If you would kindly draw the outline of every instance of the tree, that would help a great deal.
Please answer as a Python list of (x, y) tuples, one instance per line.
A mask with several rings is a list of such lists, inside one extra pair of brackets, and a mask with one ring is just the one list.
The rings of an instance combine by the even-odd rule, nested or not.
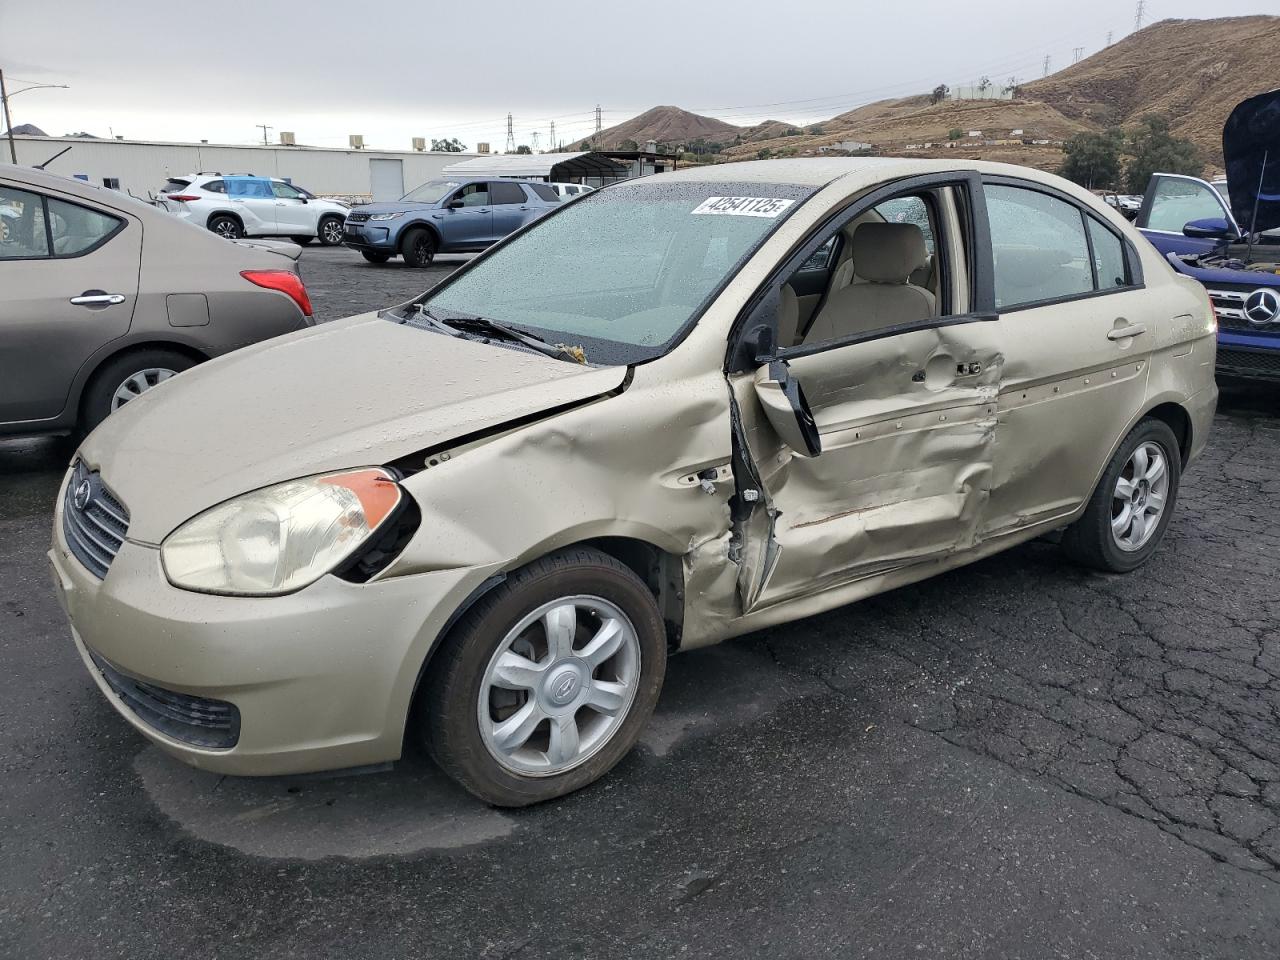
[(435, 152), (463, 152), (466, 148), (464, 144), (456, 138), (447, 138), (445, 139), (432, 139), (431, 144), (431, 150)]
[(1100, 188), (1114, 189), (1120, 185), (1121, 163), (1121, 151), (1124, 145), (1123, 133), (1115, 128), (1102, 133), (1079, 133), (1064, 144), (1065, 158), (1058, 172), (1064, 177), (1089, 189)]
[(530, 146), (523, 144), (517, 146), (516, 153), (519, 154), (531, 154), (532, 152)]
[(1168, 120), (1163, 117), (1144, 117), (1138, 129), (1131, 134), (1129, 142), (1129, 152), (1132, 158), (1127, 166), (1126, 175), (1127, 189), (1131, 194), (1143, 193), (1153, 173), (1162, 172), (1198, 176), (1202, 173), (1204, 162), (1196, 146), (1188, 140), (1175, 137), (1170, 133)]
[(988, 76), (985, 75), (981, 77), (977, 86), (980, 93), (985, 94), (988, 89), (992, 86), (992, 82)]
[(809, 128), (808, 133), (811, 135), (823, 135), (825, 132), (824, 128), (820, 125), (814, 125)]
[(949, 87), (945, 84), (940, 84), (934, 88), (930, 95), (930, 104), (935, 105), (941, 102), (947, 98), (949, 94)]
[(770, 148), (762, 148), (757, 153), (757, 159), (762, 160), (768, 159), (772, 156), (772, 152)]
[(619, 144), (617, 149), (624, 151), (639, 151), (639, 144), (633, 139), (625, 139)]
[(955, 141), (961, 139), (963, 132), (960, 128), (952, 128), (948, 133), (948, 140)]

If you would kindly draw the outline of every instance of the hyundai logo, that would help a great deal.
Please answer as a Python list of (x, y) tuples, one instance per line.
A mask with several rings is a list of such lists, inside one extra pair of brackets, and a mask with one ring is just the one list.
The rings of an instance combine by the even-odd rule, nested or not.
[(86, 507), (91, 495), (91, 486), (88, 479), (82, 479), (73, 491), (73, 504), (77, 510), (82, 510)]
[(1280, 316), (1280, 293), (1270, 288), (1261, 288), (1252, 292), (1244, 303), (1244, 314), (1250, 323), (1257, 326), (1265, 325), (1276, 321)]

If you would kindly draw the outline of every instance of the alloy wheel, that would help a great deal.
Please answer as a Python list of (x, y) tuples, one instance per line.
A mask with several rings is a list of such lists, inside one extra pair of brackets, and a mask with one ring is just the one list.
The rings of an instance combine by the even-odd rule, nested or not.
[(492, 757), (507, 770), (521, 775), (545, 777), (559, 775), (583, 763), (603, 747), (621, 727), (635, 698), (641, 671), (640, 643), (635, 627), (620, 607), (595, 596), (570, 596), (547, 602), (526, 615), (505, 635), (492, 656), (481, 682), (477, 713), (482, 740)]
[(341, 242), (343, 238), (343, 225), (339, 221), (330, 219), (325, 221), (322, 226), (323, 237), (325, 241), (331, 244), (337, 244)]
[(1150, 539), (1158, 528), (1166, 506), (1169, 483), (1169, 473), (1165, 450), (1155, 442), (1147, 441), (1135, 448), (1117, 480), (1113, 494), (1111, 529), (1116, 545), (1122, 550), (1129, 552), (1140, 550)]

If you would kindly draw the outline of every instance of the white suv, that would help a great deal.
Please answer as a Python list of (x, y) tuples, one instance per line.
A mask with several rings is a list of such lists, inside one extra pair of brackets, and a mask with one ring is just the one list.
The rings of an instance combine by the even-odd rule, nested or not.
[(551, 182), (546, 184), (559, 195), (562, 201), (571, 199), (576, 197), (593, 191), (595, 188), (582, 184), (555, 182)]
[(283, 236), (305, 245), (318, 237), (323, 245), (337, 245), (343, 241), (343, 228), (349, 207), (341, 202), (321, 199), (306, 191), (281, 179), (242, 174), (223, 174), (214, 172), (171, 177), (160, 190), (155, 203), (167, 211), (229, 239), (251, 236)]

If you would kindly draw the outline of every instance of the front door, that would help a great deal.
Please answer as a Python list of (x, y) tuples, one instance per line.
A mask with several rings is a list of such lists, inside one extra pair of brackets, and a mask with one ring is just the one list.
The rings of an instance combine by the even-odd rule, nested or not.
[[(758, 310), (765, 326), (775, 322), (777, 303), (792, 298), (781, 289), (816, 269), (813, 254), (848, 227), (857, 282), (828, 297), (798, 342), (779, 345), (729, 378), (740, 416), (739, 484), (752, 488), (737, 519), (741, 556), (739, 589), (747, 612), (975, 545), (991, 485), (996, 435), (996, 405), (1002, 362), (999, 328), (976, 279), (983, 268), (969, 248), (977, 177), (960, 175), (916, 178), (885, 186), (852, 207), (839, 223), (810, 239), (779, 274)], [(890, 222), (874, 209), (890, 199), (910, 199), (926, 216), (922, 223)], [(906, 279), (929, 262), (927, 236), (941, 253), (929, 288)]]
[(317, 232), (317, 208), (309, 203), (303, 193), (287, 183), (272, 181), (271, 187), (275, 200), (275, 208), (277, 227), (282, 234), (294, 236), (315, 236)]
[(1162, 303), (1160, 294), (1143, 289), (1138, 255), (1118, 230), (1065, 194), (1015, 178), (989, 178), (985, 186), (994, 264), (994, 287), (1005, 360), (999, 403), (1001, 435), (986, 533), (996, 535), (1051, 521), (1074, 511), (1090, 496), (1098, 475), (1145, 397), (1149, 361), (1160, 322), (1171, 320), (1181, 305)]
[(71, 383), (85, 361), (104, 344), (128, 332), (137, 295), (142, 233), (142, 223), (121, 213), (40, 194), (0, 181), (0, 212), (4, 226), (0, 233), (0, 356), (0, 422), (40, 421), (57, 417), (65, 407)]
[(493, 241), (493, 216), (488, 182), (469, 183), (455, 193), (448, 203), (439, 222), (444, 246), (453, 249), (480, 249)]
[(1145, 233), (1159, 235), (1159, 249), (1182, 254), (1203, 255), (1211, 252), (1221, 244), (1218, 240), (1186, 237), (1183, 232), (1184, 225), (1195, 220), (1212, 219), (1224, 220), (1238, 236), (1239, 229), (1231, 212), (1220, 194), (1208, 183), (1198, 178), (1171, 174), (1155, 174), (1149, 183), (1135, 225)]

